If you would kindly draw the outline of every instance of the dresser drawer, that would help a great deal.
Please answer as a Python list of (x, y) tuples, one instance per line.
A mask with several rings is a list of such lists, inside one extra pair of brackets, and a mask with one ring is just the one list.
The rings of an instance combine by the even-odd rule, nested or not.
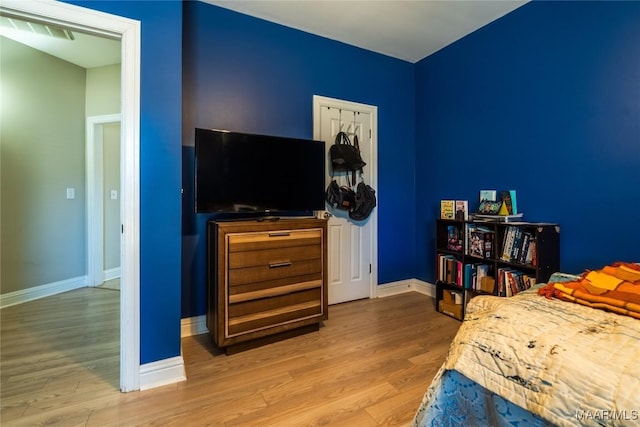
[(228, 286), (231, 287), (246, 284), (271, 280), (278, 279), (292, 279), (291, 283), (300, 280), (295, 277), (322, 272), (323, 265), (322, 260), (318, 259), (295, 261), (281, 260), (270, 264), (237, 269), (230, 269), (228, 272)]
[(277, 248), (294, 247), (316, 245), (320, 246), (322, 239), (322, 229), (310, 229), (308, 230), (282, 230), (267, 232), (243, 233), (233, 234), (228, 236), (228, 246), (229, 254), (240, 252), (271, 249)]
[(285, 295), (235, 304), (231, 304), (229, 309), (228, 332), (229, 336), (251, 332), (267, 327), (272, 327), (311, 317), (322, 315), (321, 289), (319, 288)]
[(229, 269), (235, 269), (259, 266), (273, 266), (270, 268), (278, 268), (277, 266), (284, 266), (284, 264), (289, 263), (314, 259), (320, 259), (322, 255), (322, 249), (320, 245), (316, 244), (315, 245), (293, 246), (273, 248), (258, 250), (250, 250), (239, 252), (231, 252), (229, 255)]
[(299, 276), (307, 276), (321, 273), (323, 266), (323, 249), (321, 244), (322, 230), (318, 229), (309, 230), (290, 230), (266, 232), (235, 234), (229, 236), (228, 271), (228, 286), (231, 287), (279, 279), (284, 284), (290, 284), (299, 281)]

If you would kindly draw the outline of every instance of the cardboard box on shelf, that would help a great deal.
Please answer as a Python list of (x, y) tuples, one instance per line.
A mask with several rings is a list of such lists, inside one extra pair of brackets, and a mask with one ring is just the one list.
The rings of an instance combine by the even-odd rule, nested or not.
[(449, 303), (441, 299), (438, 306), (438, 310), (443, 313), (447, 314), (456, 318), (462, 321), (462, 309), (463, 305), (459, 304)]
[(485, 292), (493, 294), (495, 285), (495, 280), (493, 277), (485, 276), (481, 278), (480, 286), (480, 290), (481, 290)]

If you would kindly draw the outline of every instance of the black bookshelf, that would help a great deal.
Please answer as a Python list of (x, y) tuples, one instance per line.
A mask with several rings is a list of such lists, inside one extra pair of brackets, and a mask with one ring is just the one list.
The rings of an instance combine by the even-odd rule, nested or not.
[[(528, 222), (499, 222), (475, 220), (464, 221), (436, 219), (436, 246), (435, 250), (436, 266), (436, 309), (461, 320), (464, 318), (464, 309), (469, 300), (478, 295), (486, 294), (500, 296), (511, 296), (528, 288), (531, 284), (546, 282), (554, 272), (560, 271), (560, 226), (554, 223)], [(452, 293), (459, 293), (462, 307), (451, 307)], [(479, 279), (482, 275), (488, 279)]]

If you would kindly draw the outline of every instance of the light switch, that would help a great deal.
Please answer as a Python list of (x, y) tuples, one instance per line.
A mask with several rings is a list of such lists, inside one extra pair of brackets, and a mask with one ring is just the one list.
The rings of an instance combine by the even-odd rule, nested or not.
[(118, 198), (118, 191), (116, 190), (111, 190), (110, 192), (110, 196), (111, 200), (117, 200)]
[(75, 188), (66, 188), (66, 198), (69, 199), (75, 199)]

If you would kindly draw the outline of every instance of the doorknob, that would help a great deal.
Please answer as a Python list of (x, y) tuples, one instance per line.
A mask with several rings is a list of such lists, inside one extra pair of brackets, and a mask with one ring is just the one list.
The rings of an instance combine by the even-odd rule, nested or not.
[(332, 214), (330, 212), (326, 211), (324, 213), (324, 218), (328, 220), (331, 216), (332, 218)]

